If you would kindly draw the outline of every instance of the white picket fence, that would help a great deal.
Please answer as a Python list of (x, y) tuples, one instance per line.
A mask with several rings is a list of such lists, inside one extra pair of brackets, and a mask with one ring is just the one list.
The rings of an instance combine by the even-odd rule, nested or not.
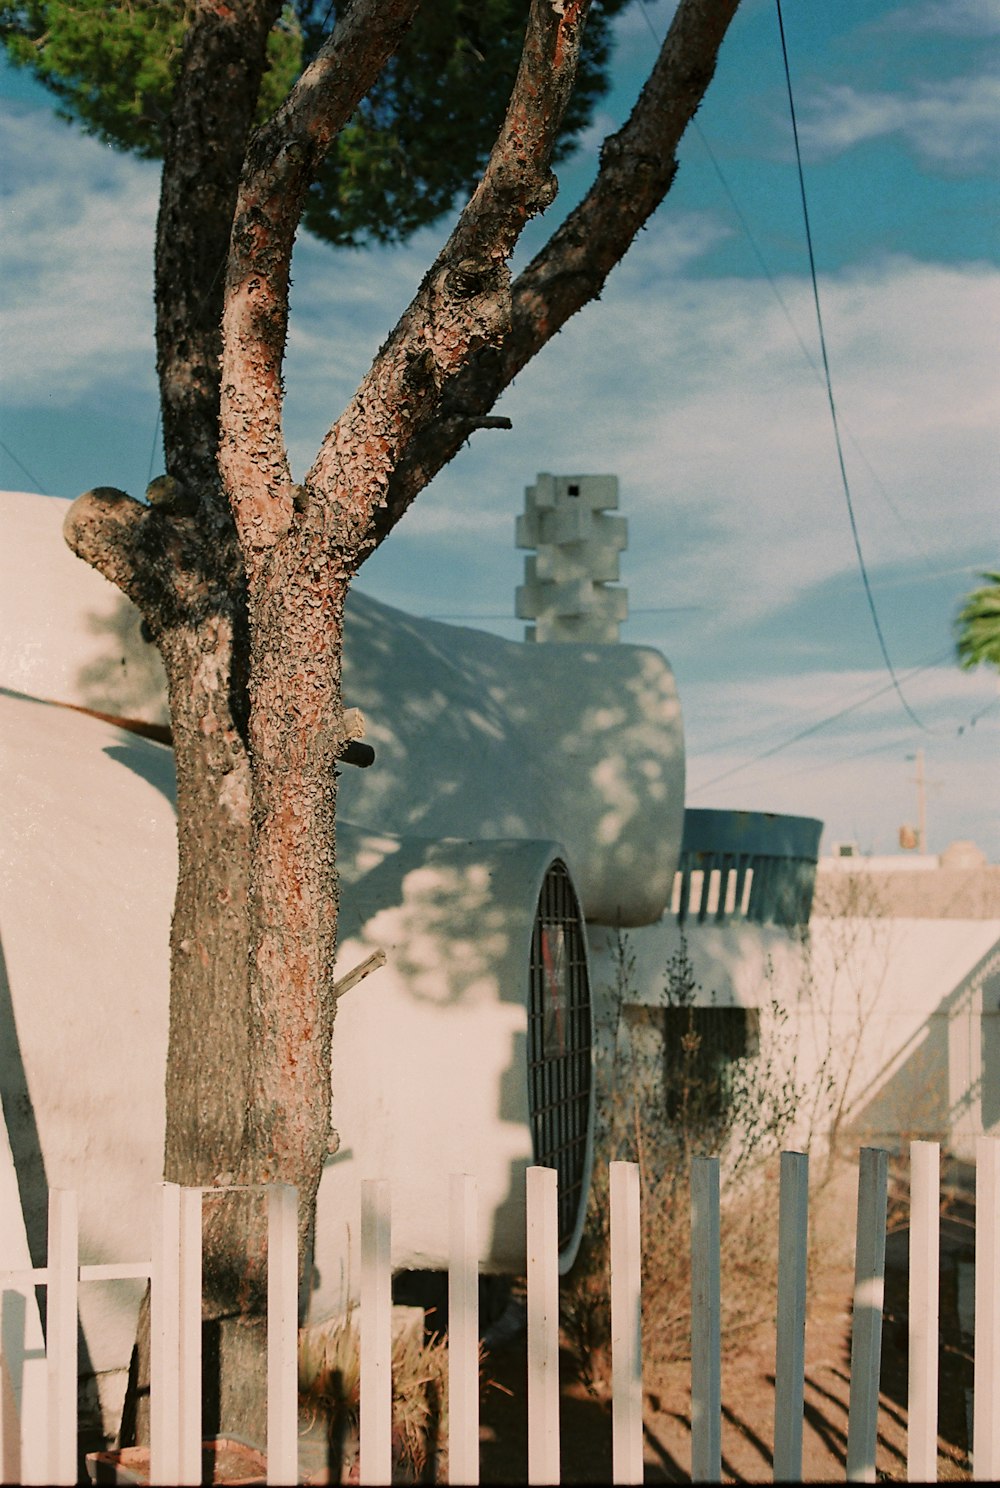
[[(0, 1432), (20, 1431), (21, 1482), (74, 1484), (77, 1466), (77, 1345), (79, 1284), (122, 1278), (151, 1278), (151, 1482), (198, 1485), (201, 1474), (201, 1190), (158, 1184), (149, 1263), (79, 1266), (76, 1193), (56, 1190), (50, 1195), (47, 1267), (0, 1273), (3, 1307)], [(560, 1480), (557, 1183), (555, 1170), (535, 1167), (527, 1172), (528, 1483), (551, 1484)], [(939, 1207), (939, 1148), (918, 1141), (911, 1146), (909, 1322), (908, 1480), (933, 1481), (937, 1470)], [(612, 1163), (610, 1172), (613, 1481), (627, 1485), (643, 1482), (640, 1211), (639, 1172), (634, 1164)], [(860, 1161), (846, 1480), (874, 1482), (886, 1233), (887, 1153), (863, 1148)], [(775, 1481), (802, 1479), (809, 1159), (787, 1151), (780, 1170), (774, 1466)], [(720, 1200), (718, 1159), (696, 1159), (692, 1172), (692, 1476), (695, 1481), (721, 1482)], [(360, 1334), (361, 1368), (360, 1477), (364, 1484), (389, 1484), (391, 1477), (391, 1235), (389, 1183), (370, 1180), (362, 1185)], [(449, 1361), (450, 1480), (479, 1483), (478, 1246), (476, 1182), (458, 1174), (450, 1182)], [(282, 1485), (298, 1482), (297, 1349), (298, 1264), (295, 1189), (269, 1186), (267, 1482)], [(1000, 1141), (983, 1137), (977, 1145), (973, 1461), (977, 1480), (1000, 1481)], [(47, 1347), (32, 1347), (23, 1329), (32, 1286), (47, 1286)], [(9, 1462), (4, 1439), (0, 1433), (0, 1462)]]

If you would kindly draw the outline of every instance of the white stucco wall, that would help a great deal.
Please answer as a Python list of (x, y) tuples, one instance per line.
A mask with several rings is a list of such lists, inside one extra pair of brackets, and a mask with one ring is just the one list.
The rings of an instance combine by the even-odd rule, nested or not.
[(140, 616), (115, 586), (72, 554), (62, 538), (62, 524), (70, 502), (31, 493), (0, 492), (0, 686), (29, 696), (88, 706), (103, 712), (151, 722), (167, 722), (166, 683), (158, 652), (139, 637)]
[[(152, 1185), (161, 1178), (168, 1004), (168, 934), (176, 868), (173, 761), (170, 750), (78, 712), (0, 693), (0, 1087), (28, 1240), (43, 1255), (47, 1193), (54, 1187), (79, 1191), (82, 1263), (144, 1259), (148, 1251)], [(333, 1121), (342, 1141), (320, 1184), (311, 1319), (316, 1322), (340, 1310), (356, 1289), (359, 1183), (365, 1177), (389, 1177), (393, 1186), (393, 1261), (400, 1268), (445, 1265), (448, 1253), (447, 1186), (451, 1172), (471, 1172), (478, 1178), (483, 1268), (518, 1270), (524, 1253), (523, 1174), (533, 1155), (527, 1092), (527, 1010), (532, 926), (543, 875), (562, 847), (535, 840), (402, 839), (341, 824), (338, 847), (343, 884), (339, 971), (348, 971), (378, 947), (388, 963), (342, 997), (334, 1032)], [(83, 1287), (81, 1317), (92, 1371), (109, 1376), (105, 1393), (123, 1388), (142, 1283)], [(3, 1230), (10, 1265), (21, 1265), (24, 1236)]]
[[(163, 1081), (167, 1032), (167, 947), (176, 861), (172, 754), (99, 721), (53, 706), (0, 695), (0, 1088), (28, 1236), (40, 1264), (45, 1254), (47, 1192), (54, 1187), (79, 1190), (82, 1263), (148, 1259), (151, 1185), (162, 1177)], [(81, 1292), (81, 1319), (93, 1372), (116, 1371), (127, 1365), (142, 1283), (86, 1286)], [(120, 1373), (111, 1390), (125, 1387)]]
[[(340, 965), (345, 971), (375, 945), (387, 951), (390, 963), (346, 996), (337, 1022), (334, 1122), (343, 1142), (320, 1187), (314, 1317), (340, 1306), (352, 1284), (353, 1210), (362, 1176), (389, 1176), (395, 1184), (395, 1264), (440, 1264), (446, 1253), (444, 1197), (428, 1192), (428, 1173), (473, 1172), (479, 1177), (483, 1260), (516, 1267), (523, 1250), (523, 1171), (531, 1157), (525, 1074), (528, 943), (542, 873), (557, 852), (566, 862), (590, 913), (628, 921), (656, 918), (670, 890), (683, 825), (683, 726), (670, 667), (656, 653), (638, 648), (532, 647), (409, 617), (358, 594), (350, 602), (345, 663), (346, 701), (364, 710), (378, 762), (369, 772), (343, 771), (338, 855), (345, 882)], [(0, 493), (0, 900), (5, 1038), (0, 1060), (5, 1116), (24, 1203), (27, 1240), (42, 1253), (47, 1190), (72, 1186), (80, 1191), (82, 1260), (137, 1259), (146, 1250), (151, 1186), (161, 1173), (170, 913), (176, 871), (172, 756), (168, 750), (55, 702), (151, 721), (165, 720), (163, 677), (155, 651), (140, 639), (138, 615), (100, 576), (69, 553), (60, 534), (68, 502), (21, 493)], [(91, 1369), (119, 1371), (129, 1357), (140, 1285), (86, 1288), (81, 1309)]]
[[(47, 1472), (47, 1385), (43, 1335), (34, 1286), (17, 1287), (5, 1285), (0, 1292), (0, 1325), (4, 1349), (0, 1358), (0, 1480), (4, 1483), (44, 1483)], [(21, 1208), (17, 1174), (3, 1115), (0, 1111), (0, 1269), (29, 1270), (32, 1265)], [(32, 1422), (32, 1428), (25, 1432), (22, 1445), (22, 1422)]]
[(972, 1161), (976, 1137), (985, 1133), (1000, 1134), (1000, 920), (914, 919), (879, 917), (864, 920), (814, 919), (811, 928), (814, 981), (799, 1007), (804, 1067), (832, 1048), (834, 1072), (842, 1071), (848, 1084), (849, 1127), (867, 1140), (900, 1144), (917, 1137), (941, 1141), (958, 1157)]
[[(737, 921), (680, 928), (672, 918), (628, 932), (627, 945), (631, 966), (625, 1003), (661, 1005), (669, 960), (684, 943), (703, 1004), (765, 1008), (774, 1000), (789, 1014), (782, 1036), (782, 1056), (805, 1091), (799, 1139), (805, 1139), (805, 1123), (815, 1119), (819, 1136), (826, 1132), (843, 1091), (846, 1130), (859, 1140), (899, 1145), (915, 1137), (941, 1141), (959, 1157), (971, 1159), (977, 1135), (1000, 1132), (1000, 920), (906, 919), (882, 915), (865, 918), (812, 918), (807, 939), (798, 940), (778, 929)], [(597, 926), (590, 931), (592, 982), (607, 1037), (616, 976), (616, 950), (607, 932)], [(834, 1082), (836, 1097), (821, 1096), (819, 1088), (828, 1075)]]
[[(397, 834), (475, 839), (530, 838), (563, 842), (589, 920), (638, 924), (656, 920), (669, 898), (682, 834), (684, 801), (683, 723), (672, 672), (664, 658), (650, 648), (594, 645), (527, 646), (474, 630), (420, 620), (356, 592), (349, 599), (345, 632), (344, 689), (346, 703), (363, 709), (377, 757), (372, 769), (343, 771), (339, 809), (343, 819)], [(131, 718), (165, 721), (164, 683), (156, 649), (140, 640), (138, 613), (104, 580), (67, 550), (60, 531), (69, 502), (25, 493), (0, 493), (0, 687)]]

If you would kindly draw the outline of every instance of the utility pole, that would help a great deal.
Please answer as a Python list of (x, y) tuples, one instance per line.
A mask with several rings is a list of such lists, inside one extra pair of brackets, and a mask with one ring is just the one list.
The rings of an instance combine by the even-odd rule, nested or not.
[(918, 747), (915, 755), (916, 773), (914, 778), (917, 788), (918, 823), (917, 832), (917, 852), (926, 853), (926, 786), (924, 762), (924, 747)]

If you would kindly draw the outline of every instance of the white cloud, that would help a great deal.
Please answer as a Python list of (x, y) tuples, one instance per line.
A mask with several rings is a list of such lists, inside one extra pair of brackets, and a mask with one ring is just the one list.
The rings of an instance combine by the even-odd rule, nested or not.
[(984, 169), (1000, 157), (1000, 78), (983, 75), (915, 85), (912, 93), (864, 91), (847, 84), (823, 86), (811, 95), (800, 123), (800, 137), (805, 148), (815, 155), (836, 154), (866, 141), (889, 136), (900, 136), (925, 164), (960, 171)]
[(991, 36), (1000, 33), (1000, 0), (927, 0), (921, 4), (909, 4), (887, 18), (886, 25), (913, 32), (928, 32), (963, 37)]
[[(808, 671), (812, 634), (788, 633), (783, 652), (755, 652), (751, 628), (855, 569), (824, 391), (766, 282), (698, 277), (699, 260), (725, 230), (707, 216), (668, 214), (654, 224), (611, 278), (602, 300), (576, 317), (507, 392), (499, 408), (514, 421), (513, 433), (480, 433), (422, 497), (362, 579), (371, 593), (420, 612), (511, 611), (523, 557), (513, 549), (513, 524), (523, 488), (539, 470), (618, 473), (632, 543), (621, 568), (634, 607), (697, 605), (642, 632), (671, 655), (679, 636), (693, 789), (884, 681), (884, 673)], [(920, 550), (940, 568), (968, 564), (971, 542), (982, 541), (984, 560), (998, 539), (995, 494), (1000, 452), (994, 409), (1000, 318), (1000, 270), (981, 264), (949, 267), (896, 258), (822, 277), (820, 290), (850, 473), (869, 564), (893, 572)], [(38, 407), (89, 392), (113, 401), (118, 389), (153, 379), (151, 277), (158, 170), (82, 138), (39, 110), (0, 117), (4, 171), (5, 396), (9, 405)], [(295, 254), (286, 427), (296, 469), (303, 471), (444, 239), (442, 227), (391, 253), (337, 254), (305, 238)], [(693, 797), (695, 802), (823, 815), (834, 834), (889, 848), (899, 821), (912, 814), (905, 756), (921, 741), (890, 694), (846, 721)], [(928, 743), (928, 778), (946, 781), (930, 810), (947, 811), (952, 835), (971, 836), (1000, 858), (1000, 840), (987, 840), (981, 812), (995, 768), (996, 711), (959, 738), (956, 727), (989, 701), (988, 679), (944, 667), (905, 686), (916, 711), (942, 733)], [(799, 336), (812, 349), (817, 342), (807, 279), (787, 275), (777, 285)], [(873, 467), (898, 511), (890, 508), (864, 463)], [(727, 748), (698, 754), (723, 738)]]
[[(769, 289), (760, 282), (658, 279), (642, 249), (638, 260), (624, 265), (599, 306), (588, 308), (522, 375), (500, 406), (513, 418), (517, 439), (509, 454), (499, 438), (490, 445), (491, 477), (497, 479), (497, 462), (520, 462), (506, 489), (517, 490), (534, 469), (617, 471), (632, 525), (660, 531), (655, 549), (629, 557), (629, 581), (640, 596), (662, 585), (663, 554), (672, 553), (670, 600), (678, 604), (724, 594), (726, 623), (755, 614), (854, 564), (826, 398)], [(917, 542), (945, 557), (960, 537), (995, 530), (995, 471), (1000, 448), (992, 405), (1000, 273), (985, 267), (958, 270), (894, 259), (879, 267), (822, 280), (821, 291), (840, 418), (903, 511)], [(848, 447), (872, 562), (887, 561), (900, 553), (899, 523)], [(806, 341), (812, 340), (810, 291), (802, 281), (782, 281), (781, 293)], [(961, 485), (964, 532), (956, 532), (952, 499), (957, 481)]]
[(0, 389), (11, 404), (23, 406), (44, 397), (72, 397), (97, 384), (110, 388), (153, 378), (152, 258), (158, 188), (157, 167), (119, 155), (92, 139), (82, 138), (45, 112), (30, 110), (0, 114), (0, 155), (5, 162), (1, 272), (5, 287), (4, 352)]
[[(623, 572), (635, 605), (713, 603), (717, 630), (761, 615), (854, 564), (824, 393), (767, 283), (690, 277), (689, 272), (722, 231), (710, 218), (692, 214), (659, 221), (613, 274), (602, 300), (575, 318), (501, 399), (515, 432), (479, 434), (420, 500), (392, 542), (398, 548), (446, 537), (449, 555), (466, 543), (480, 570), (512, 586), (521, 561), (506, 544), (523, 486), (542, 470), (617, 471), (634, 542)], [(837, 398), (869, 561), (875, 565), (896, 560), (906, 536), (865, 467), (873, 466), (921, 550), (941, 565), (967, 560), (968, 537), (994, 532), (998, 447), (993, 396), (1000, 311), (1000, 272), (981, 265), (952, 268), (897, 259), (822, 279), (821, 290)], [(151, 266), (157, 167), (119, 156), (37, 111), (0, 118), (0, 145), (7, 163), (4, 390), (10, 403), (24, 406), (95, 389), (105, 396), (153, 376)], [(286, 429), (296, 471), (303, 471), (438, 249), (444, 228), (393, 252), (335, 253), (306, 238), (296, 253), (287, 377)], [(806, 280), (788, 277), (777, 286), (802, 340), (815, 347), (814, 313)], [(961, 491), (963, 523), (954, 523), (955, 490)]]

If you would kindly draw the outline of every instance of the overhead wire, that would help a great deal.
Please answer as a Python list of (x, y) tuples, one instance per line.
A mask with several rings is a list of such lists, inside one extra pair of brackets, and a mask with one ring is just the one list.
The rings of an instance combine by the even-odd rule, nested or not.
[(818, 281), (792, 84), (781, 2), (776, 0), (776, 5), (796, 160), (810, 273), (826, 390), (836, 449), (838, 466), (858, 565), (869, 610), (884, 664), (901, 705), (916, 726), (925, 732), (932, 732), (913, 710), (903, 692), (890, 656), (879, 617), (862, 549), (845, 461), (834, 394), (818, 287)]
[(161, 422), (161, 406), (158, 398), (157, 403), (156, 416), (154, 426), (154, 432), (151, 446), (148, 472), (147, 477), (147, 487), (152, 480), (153, 474), (154, 464), (158, 446)]
[[(818, 732), (829, 725), (857, 711), (868, 703), (893, 690), (898, 685), (891, 679), (871, 693), (799, 731), (794, 735), (772, 746), (748, 760), (731, 767), (698, 786), (695, 791), (701, 791), (759, 763), (775, 755)], [(908, 677), (914, 676), (940, 663), (949, 652), (943, 652), (933, 659), (912, 669)]]
[[(523, 618), (508, 612), (435, 612), (423, 614), (420, 618), (436, 621), (457, 620), (496, 620), (520, 623)], [(701, 605), (674, 605), (676, 606), (644, 607), (631, 609), (625, 623), (634, 615), (654, 615), (685, 612), (701, 612), (705, 607)]]
[[(751, 246), (752, 251), (810, 366), (824, 380), (835, 440), (839, 469), (858, 563), (869, 608), (890, 682), (748, 760), (691, 789), (693, 795), (769, 758), (847, 716), (886, 693), (894, 690), (907, 715), (924, 732), (934, 732), (916, 715), (904, 695), (886, 645), (861, 546), (843, 451), (839, 420), (834, 397), (822, 315), (790, 71), (780, 0), (776, 0), (785, 76), (789, 102), (813, 294), (823, 364), (820, 372), (796, 326), (776, 281), (758, 247), (748, 223), (699, 124), (694, 120), (694, 128)], [(903, 519), (883, 484), (852, 437), (852, 441), (899, 523), (906, 528)], [(959, 736), (1000, 702), (997, 697), (956, 730)], [(944, 660), (950, 650), (910, 670), (908, 680)], [(657, 45), (661, 45), (647, 13), (643, 10), (644, 19)], [(929, 568), (930, 559), (919, 543), (915, 543)], [(879, 745), (870, 753), (893, 745)]]
[[(695, 118), (692, 125), (746, 238), (759, 267), (797, 342), (807, 363), (819, 380), (823, 382), (823, 373), (800, 333), (775, 277), (766, 261), (749, 224), (708, 140)], [(907, 540), (920, 556), (932, 577), (936, 577), (929, 554), (905, 520), (889, 491), (850, 429), (843, 425), (856, 455), (860, 459)]]
[[(862, 549), (844, 457), (839, 418), (834, 396), (819, 295), (815, 258), (805, 185), (787, 46), (780, 0), (776, 0), (783, 61), (792, 127), (810, 273), (822, 360), (822, 370), (817, 366), (796, 326), (775, 279), (761, 253), (743, 213), (700, 126), (694, 121), (695, 129), (765, 277), (783, 312), (808, 363), (824, 383), (830, 410), (839, 470), (858, 565), (868, 606), (884, 664), (891, 680), (891, 686), (909, 717), (924, 732), (934, 732), (916, 715), (902, 691), (887, 646), (878, 613)], [(901, 515), (863, 453), (858, 451), (897, 520), (905, 527)], [(657, 46), (661, 43), (647, 13), (642, 11), (646, 24)], [(920, 548), (925, 563), (930, 566), (928, 555)]]
[[(852, 713), (869, 702), (874, 701), (893, 689), (891, 682), (884, 682), (873, 690), (866, 691), (851, 703), (819, 720), (816, 727), (822, 727)], [(766, 734), (769, 730), (759, 731), (755, 733), (741, 736), (735, 739), (728, 739), (699, 750), (698, 757), (702, 757), (708, 754), (749, 744), (762, 733)], [(907, 681), (916, 676), (941, 664), (951, 654), (950, 649), (935, 654), (932, 658), (918, 664), (908, 672)], [(747, 767), (756, 761), (756, 758), (748, 762)], [(798, 735), (795, 739), (787, 742), (797, 742)]]
[(34, 475), (2, 439), (0, 439), (0, 447), (28, 478), (32, 483), (40, 494), (45, 495), (49, 494)]

